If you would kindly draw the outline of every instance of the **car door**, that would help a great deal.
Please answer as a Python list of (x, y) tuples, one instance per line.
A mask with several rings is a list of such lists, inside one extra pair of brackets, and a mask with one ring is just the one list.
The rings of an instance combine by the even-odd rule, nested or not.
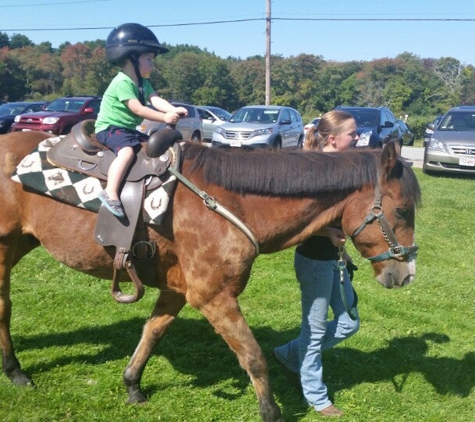
[(203, 124), (204, 138), (207, 139), (211, 139), (213, 133), (216, 127), (216, 120), (212, 114), (206, 110), (198, 107), (198, 111), (199, 115), (202, 120)]
[(279, 128), (281, 136), (282, 142), (282, 147), (287, 147), (292, 145), (292, 122), (289, 108), (283, 108), (281, 111), (279, 121)]

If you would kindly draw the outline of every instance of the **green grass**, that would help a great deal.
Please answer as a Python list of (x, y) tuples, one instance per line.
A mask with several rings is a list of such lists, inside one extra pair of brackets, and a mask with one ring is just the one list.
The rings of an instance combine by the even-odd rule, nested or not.
[[(146, 405), (127, 405), (122, 373), (139, 339), (142, 326), (156, 299), (156, 290), (147, 289), (144, 299), (134, 305), (118, 305), (110, 298), (108, 282), (96, 280), (62, 266), (38, 249), (22, 260), (13, 273), (12, 294), (13, 303), (12, 334), (23, 369), (33, 376), (37, 388), (13, 387), (5, 376), (0, 376), (0, 421), (190, 421), (259, 421), (257, 403), (253, 389), (233, 354), (199, 313), (190, 307), (184, 309), (150, 359), (143, 377), (143, 387), (150, 400)], [(416, 168), (423, 192), (423, 205), (417, 213), (417, 242), (420, 247), (415, 281), (404, 289), (386, 290), (373, 279), (371, 267), (350, 247), (350, 251), (360, 269), (355, 276), (362, 325), (358, 334), (324, 354), (325, 378), (332, 397), (345, 414), (341, 421), (424, 421), (433, 422), (472, 421), (475, 413), (475, 291), (473, 259), (473, 211), (475, 207), (474, 180), (465, 178), (428, 177)], [(270, 377), (276, 398), (287, 421), (316, 421), (322, 419), (300, 399), (271, 357), (272, 349), (297, 335), (300, 318), (299, 293), (292, 266), (293, 250), (258, 257), (249, 284), (239, 300), (245, 316), (269, 360)]]

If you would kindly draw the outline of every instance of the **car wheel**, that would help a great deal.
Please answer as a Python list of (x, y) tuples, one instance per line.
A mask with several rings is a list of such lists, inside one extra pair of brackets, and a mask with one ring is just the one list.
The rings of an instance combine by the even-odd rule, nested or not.
[(272, 148), (275, 149), (281, 149), (282, 147), (282, 141), (280, 137), (277, 137), (274, 141)]
[(192, 142), (197, 143), (201, 143), (201, 138), (199, 132), (194, 132), (192, 135), (191, 140)]

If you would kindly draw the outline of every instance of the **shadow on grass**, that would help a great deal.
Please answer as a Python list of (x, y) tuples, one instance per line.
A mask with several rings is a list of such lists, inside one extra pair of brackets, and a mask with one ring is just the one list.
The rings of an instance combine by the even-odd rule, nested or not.
[[(387, 347), (367, 352), (341, 346), (325, 352), (324, 359), (326, 382), (331, 393), (363, 383), (385, 381), (392, 382), (397, 393), (403, 391), (406, 382), (411, 373), (421, 373), (440, 395), (451, 394), (467, 397), (475, 385), (475, 353), (468, 353), (460, 360), (452, 358), (428, 356), (430, 342), (443, 343), (451, 341), (447, 336), (435, 333), (428, 333), (418, 337), (397, 337), (391, 340)], [(153, 354), (165, 357), (177, 372), (193, 376), (193, 386), (210, 388), (225, 380), (231, 380), (231, 388), (223, 390), (218, 386), (214, 392), (216, 396), (229, 400), (246, 393), (250, 380), (239, 366), (235, 356), (205, 319), (183, 319), (179, 318), (173, 324), (159, 346)], [(14, 339), (18, 351), (73, 345), (84, 343), (102, 345), (104, 349), (93, 355), (79, 353), (80, 348), (64, 348), (64, 355), (47, 362), (23, 368), (34, 377), (36, 372), (45, 372), (56, 367), (76, 363), (95, 365), (108, 361), (123, 360), (132, 354), (139, 339), (144, 321), (138, 317), (113, 324), (39, 336), (19, 336)], [(297, 391), (291, 388), (280, 367), (271, 357), (273, 347), (286, 342), (299, 333), (295, 330), (277, 332), (269, 327), (256, 327), (253, 331), (268, 360), (271, 383), (274, 393), (282, 405), (284, 416), (287, 421), (298, 421), (297, 414), (306, 413), (307, 407)], [(145, 375), (149, 384), (144, 393), (151, 396), (166, 387), (160, 381), (160, 375), (146, 370)]]

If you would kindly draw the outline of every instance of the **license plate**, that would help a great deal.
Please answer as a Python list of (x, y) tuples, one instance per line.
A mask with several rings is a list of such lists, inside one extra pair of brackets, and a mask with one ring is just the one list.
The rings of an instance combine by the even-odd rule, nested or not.
[(463, 166), (467, 166), (474, 167), (475, 165), (475, 156), (474, 158), (470, 157), (460, 157), (459, 161), (459, 165)]
[(239, 140), (231, 140), (230, 142), (230, 146), (233, 147), (240, 147), (242, 146), (242, 142)]

